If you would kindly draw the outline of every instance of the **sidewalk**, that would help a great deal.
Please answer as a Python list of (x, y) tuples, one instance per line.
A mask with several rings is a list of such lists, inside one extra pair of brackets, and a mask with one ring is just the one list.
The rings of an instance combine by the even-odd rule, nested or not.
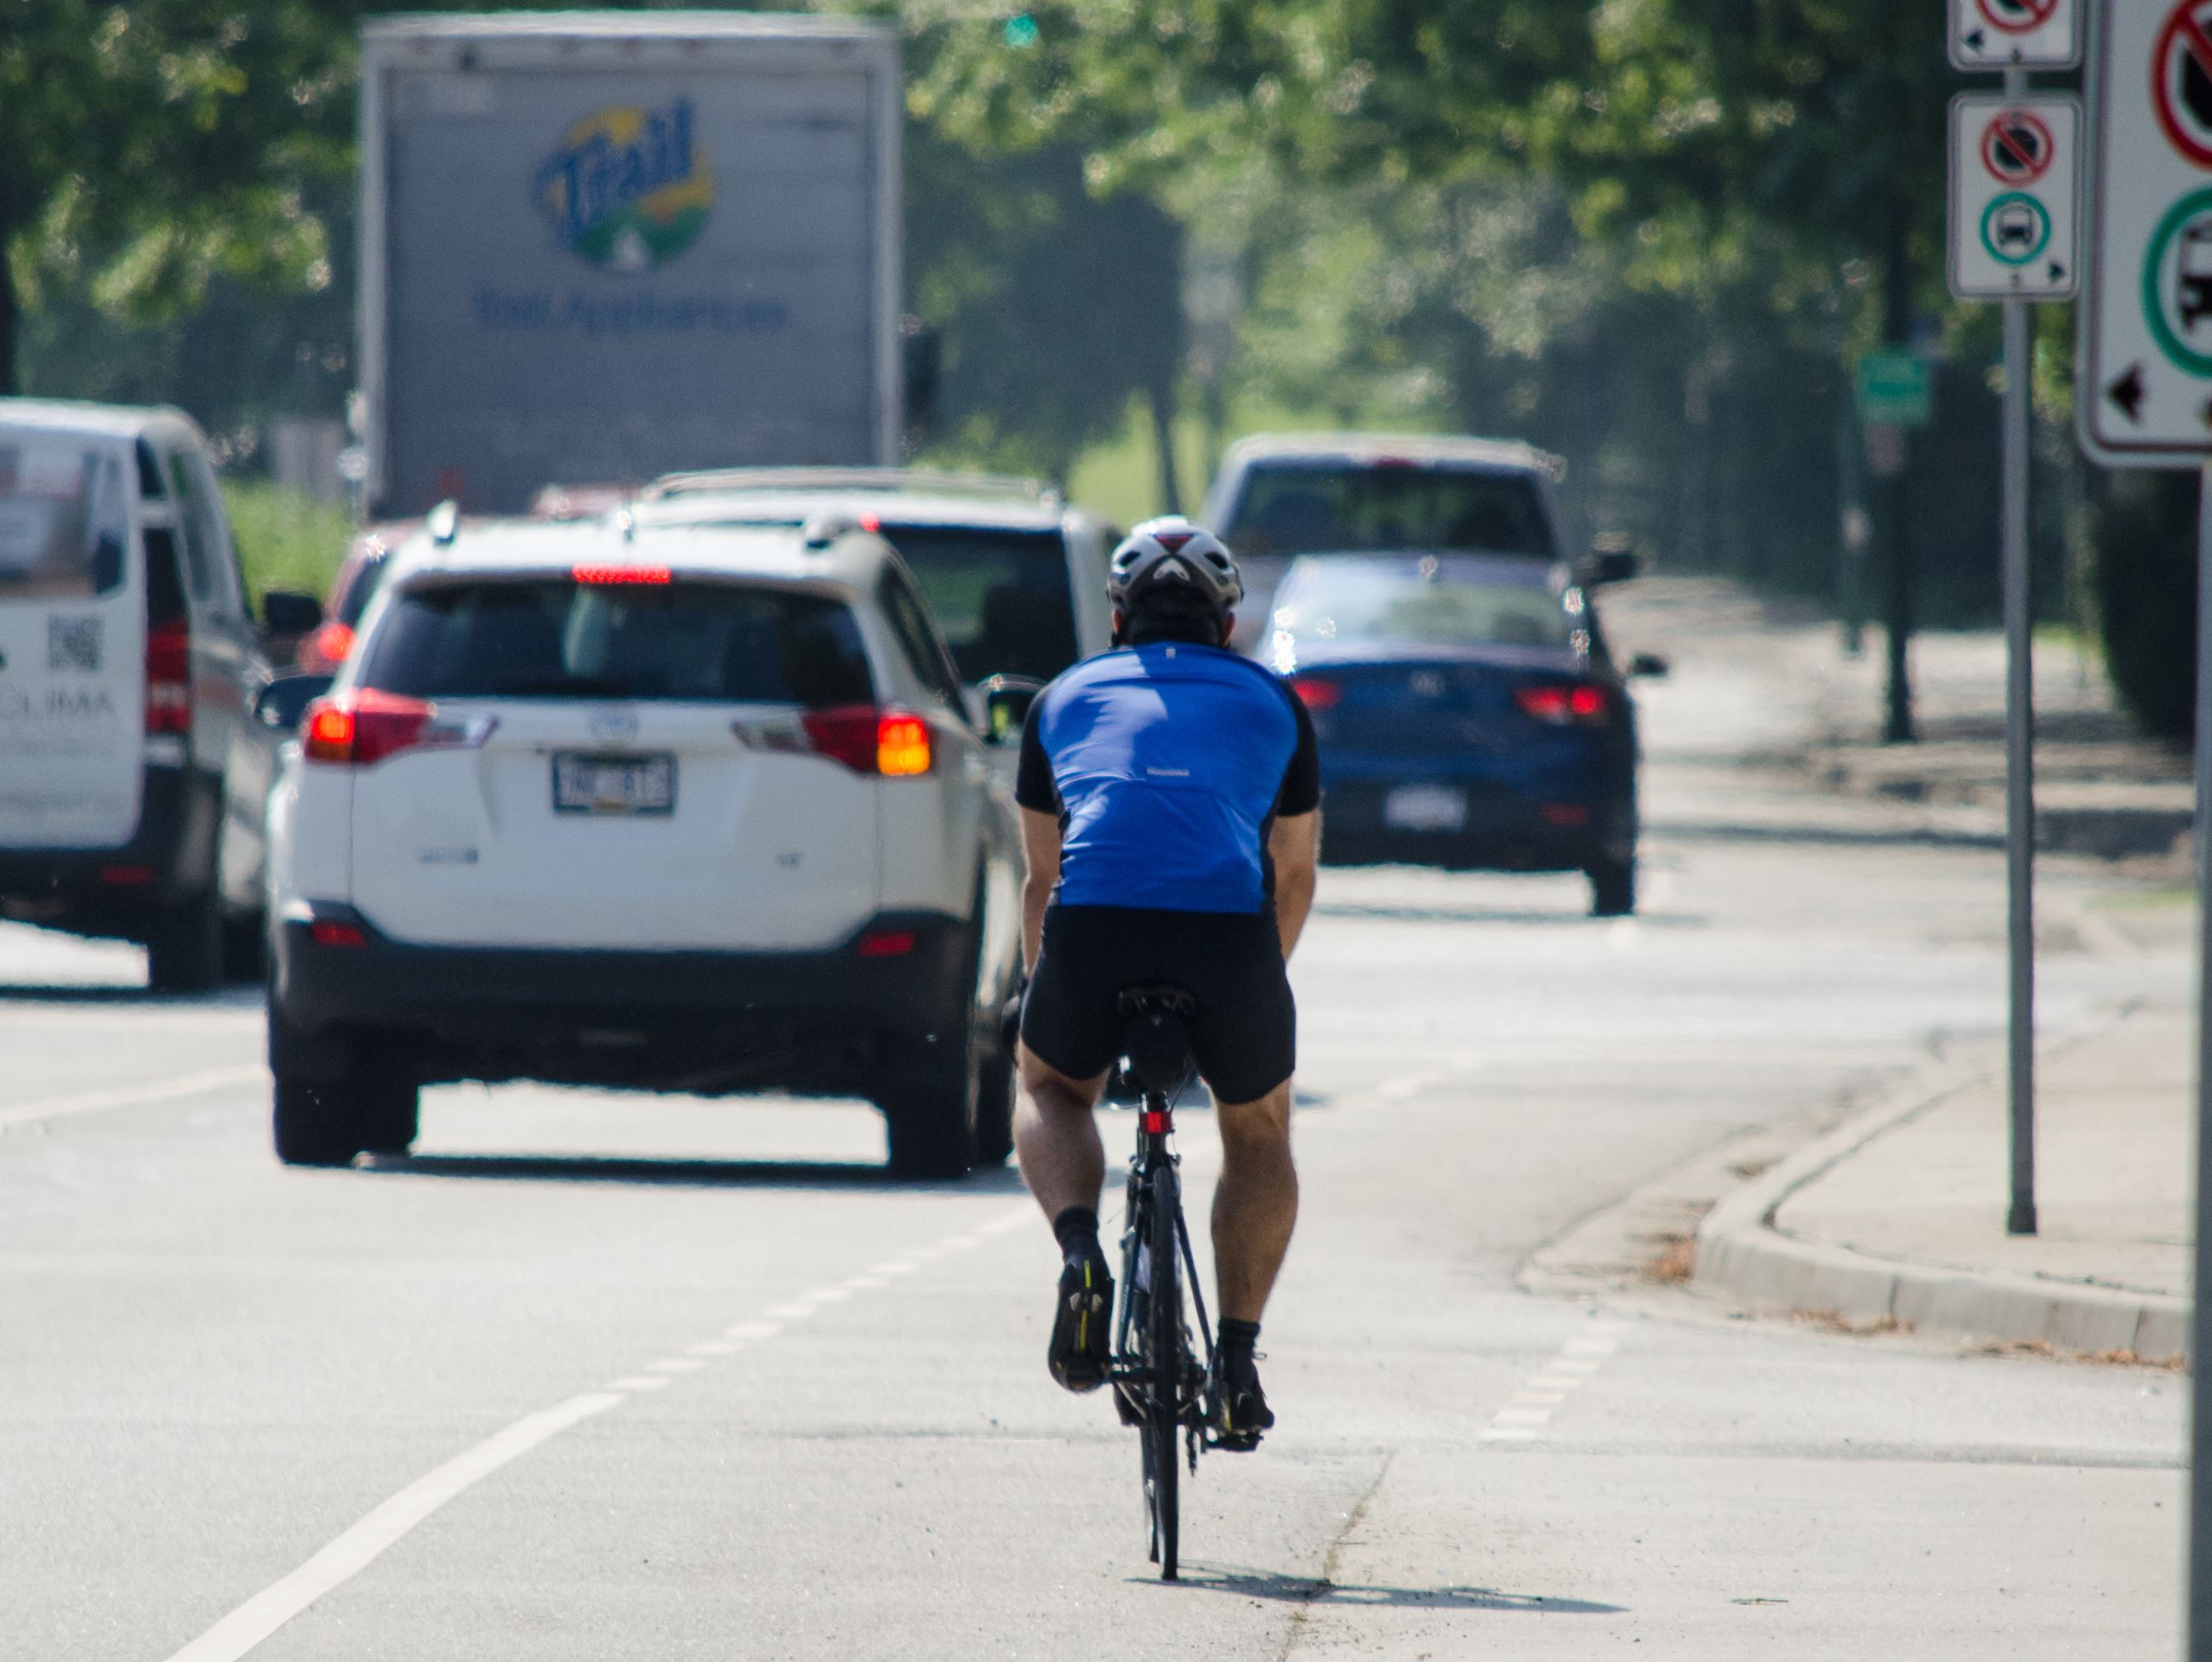
[[(1951, 807), (1966, 828), (2002, 837), (2005, 785), (2002, 638), (1990, 632), (1923, 634), (1912, 641), (1911, 670), (1918, 743), (1891, 746), (1879, 741), (1884, 706), (1885, 662), (1880, 631), (1869, 631), (1863, 654), (1854, 660), (1824, 641), (1808, 664), (1815, 689), (1813, 730), (1802, 764), (1823, 788), (1847, 796)], [(2033, 657), (2036, 714), (2036, 827), (2039, 848), (2108, 857), (2169, 854), (2194, 820), (2191, 759), (2184, 750), (2142, 737), (2116, 706), (2100, 666), (2070, 646), (2039, 642)]]
[(2008, 1141), (2002, 1073), (1951, 1080), (1869, 1110), (1721, 1201), (1698, 1228), (1696, 1284), (1740, 1301), (1833, 1313), (1856, 1324), (1889, 1321), (1996, 1339), (2046, 1344), (2059, 1350), (2165, 1359), (2189, 1348), (2194, 1022), (2185, 1011), (2136, 1011), (2081, 1039), (2046, 1046), (2039, 1058), (2039, 1234), (2018, 1238), (2005, 1234)]

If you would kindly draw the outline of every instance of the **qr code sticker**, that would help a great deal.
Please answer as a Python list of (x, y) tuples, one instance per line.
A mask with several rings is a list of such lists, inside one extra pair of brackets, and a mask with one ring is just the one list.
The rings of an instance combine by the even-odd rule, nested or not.
[(102, 667), (102, 625), (99, 617), (50, 616), (48, 622), (49, 669), (56, 671), (69, 670), (97, 673)]

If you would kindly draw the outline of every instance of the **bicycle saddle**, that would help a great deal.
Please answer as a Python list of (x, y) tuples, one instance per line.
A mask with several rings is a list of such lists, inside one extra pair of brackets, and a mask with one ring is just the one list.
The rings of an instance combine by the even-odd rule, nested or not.
[(1191, 1067), (1189, 1023), (1197, 1012), (1197, 1000), (1188, 991), (1168, 983), (1126, 987), (1119, 994), (1117, 1008), (1125, 1023), (1123, 1050), (1128, 1077), (1141, 1091), (1172, 1091), (1182, 1083)]

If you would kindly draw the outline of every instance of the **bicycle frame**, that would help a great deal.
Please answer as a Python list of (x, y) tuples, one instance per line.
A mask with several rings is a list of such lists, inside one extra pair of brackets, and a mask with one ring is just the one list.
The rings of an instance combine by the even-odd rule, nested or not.
[[(1194, 1434), (1189, 1459), (1194, 1472), (1198, 1434), (1203, 1429), (1205, 1380), (1212, 1376), (1216, 1363), (1216, 1345), (1181, 1204), (1179, 1159), (1170, 1144), (1174, 1132), (1173, 1107), (1165, 1092), (1146, 1091), (1139, 1104), (1138, 1139), (1130, 1161), (1123, 1240), (1124, 1285), (1133, 1292), (1148, 1289), (1148, 1271), (1143, 1261), (1147, 1221), (1164, 1189), (1173, 1210), (1182, 1285), (1188, 1289), (1197, 1324), (1204, 1363), (1195, 1380), (1188, 1373), (1174, 1385), (1173, 1416)], [(1147, 1395), (1159, 1386), (1150, 1368), (1119, 1362), (1109, 1375), (1118, 1388), (1132, 1387)], [(1133, 1355), (1135, 1298), (1124, 1297), (1115, 1330), (1114, 1350), (1117, 1359)]]

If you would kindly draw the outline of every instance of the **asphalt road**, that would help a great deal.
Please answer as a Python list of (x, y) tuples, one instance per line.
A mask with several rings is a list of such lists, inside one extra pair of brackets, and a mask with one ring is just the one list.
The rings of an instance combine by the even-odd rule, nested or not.
[[(1210, 1456), (1184, 1492), (1185, 1583), (1163, 1588), (1145, 1565), (1136, 1447), (1103, 1399), (1060, 1393), (1042, 1366), (1054, 1253), (1010, 1169), (939, 1187), (887, 1182), (874, 1116), (857, 1106), (639, 1099), (520, 1087), (429, 1092), (418, 1156), (331, 1173), (280, 1169), (269, 1154), (256, 1002), (148, 998), (135, 951), (0, 928), (0, 1657), (37, 1662), (492, 1659), (1289, 1657), (2148, 1657), (2172, 1653), (2177, 1627), (2184, 1391), (2177, 1376), (1741, 1320), (1683, 1300), (1542, 1301), (1513, 1280), (1529, 1251), (1655, 1174), (1735, 1133), (1864, 1091), (1937, 1051), (1987, 1042), (2002, 1020), (2002, 877), (1995, 854), (1923, 843), (1729, 762), (1787, 739), (1796, 715), (1788, 655), (1725, 612), (1685, 604), (1617, 614), (1618, 634), (1676, 653), (1677, 676), (1646, 694), (1650, 837), (1643, 915), (1592, 922), (1578, 879), (1329, 870), (1300, 961), (1303, 1222), (1261, 1344), (1280, 1429), (1252, 1457)], [(2045, 1019), (2077, 1024), (2124, 998), (2185, 993), (2179, 958), (2090, 952), (2068, 920), (2116, 880), (2100, 869), (2046, 867)], [(1206, 1113), (1182, 1116), (1197, 1210), (1215, 1161)]]

